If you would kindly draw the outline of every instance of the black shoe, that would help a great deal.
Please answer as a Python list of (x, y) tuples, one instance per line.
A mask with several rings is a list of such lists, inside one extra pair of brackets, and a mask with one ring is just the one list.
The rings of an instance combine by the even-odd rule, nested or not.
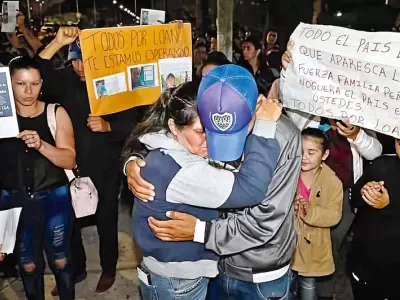
[(99, 280), (98, 284), (96, 288), (96, 293), (100, 294), (104, 293), (112, 287), (115, 281), (115, 276), (111, 276), (103, 273), (102, 274)]

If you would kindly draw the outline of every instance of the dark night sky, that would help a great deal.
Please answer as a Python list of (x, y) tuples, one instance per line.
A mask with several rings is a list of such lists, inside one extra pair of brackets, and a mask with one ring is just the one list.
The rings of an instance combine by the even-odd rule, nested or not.
[[(134, 9), (134, 0), (117, 0), (118, 4), (121, 4), (127, 7), (132, 10)], [(79, 0), (79, 5), (83, 8), (93, 8), (93, 0)], [(96, 4), (98, 7), (105, 6), (110, 7), (114, 4), (112, 4), (112, 0), (96, 0)], [(151, 2), (150, 0), (146, 1), (146, 0), (143, 1), (137, 0), (137, 5), (148, 2), (149, 6)], [(76, 0), (67, 0), (66, 2), (73, 5), (74, 6), (76, 2)]]

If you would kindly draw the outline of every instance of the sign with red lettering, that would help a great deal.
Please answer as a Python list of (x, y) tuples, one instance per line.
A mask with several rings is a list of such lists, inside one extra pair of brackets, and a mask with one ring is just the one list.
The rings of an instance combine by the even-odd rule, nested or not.
[(164, 77), (161, 77), (160, 66), (166, 60), (176, 59), (177, 64), (182, 65), (182, 59), (191, 66), (185, 68), (185, 76), (181, 81), (179, 77), (175, 82), (187, 81), (192, 79), (191, 68), (192, 44), (190, 23), (182, 26), (175, 24), (162, 25), (106, 28), (83, 30), (80, 36), (80, 43), (82, 50), (87, 87), (92, 115), (99, 116), (122, 111), (137, 106), (155, 103), (161, 93)]
[(384, 32), (375, 32), (371, 33), (352, 30), (345, 28), (331, 26), (313, 25), (301, 23), (291, 36), (291, 41), (289, 45), (292, 49), (293, 63), (287, 68), (286, 77), (282, 86), (282, 97), (285, 107), (316, 115), (334, 119), (348, 119), (351, 124), (366, 128), (389, 135), (400, 138), (400, 43), (395, 42), (398, 38), (398, 33)]

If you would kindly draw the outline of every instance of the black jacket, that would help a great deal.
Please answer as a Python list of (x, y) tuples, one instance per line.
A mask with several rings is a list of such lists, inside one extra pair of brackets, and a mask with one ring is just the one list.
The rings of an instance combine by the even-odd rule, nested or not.
[(271, 88), (273, 83), (276, 79), (276, 78), (269, 67), (268, 68), (267, 61), (263, 57), (260, 62), (260, 65), (258, 70), (256, 74), (254, 74), (253, 70), (250, 64), (246, 61), (242, 60), (240, 64), (240, 66), (241, 66), (247, 69), (254, 77), (257, 84), (258, 89), (259, 93), (264, 95), (267, 96)]
[[(373, 161), (366, 169), (363, 176), (357, 183), (353, 190), (352, 205), (358, 209), (354, 223), (354, 236), (348, 262), (350, 266), (362, 266), (367, 272), (377, 278), (382, 278), (390, 274), (391, 270), (398, 272), (398, 267), (400, 267), (400, 261), (399, 257), (400, 249), (400, 189), (399, 181), (400, 175), (400, 159), (396, 156), (382, 156)], [(390, 197), (390, 204), (382, 209), (376, 209), (365, 203), (361, 196), (360, 191), (364, 184), (371, 181), (384, 181)]]
[(121, 112), (104, 116), (103, 119), (111, 123), (111, 132), (105, 133), (100, 133), (92, 132), (87, 126), (87, 119), (90, 113), (90, 108), (86, 86), (85, 82), (82, 83), (71, 67), (54, 70), (51, 61), (36, 57), (41, 66), (41, 71), (43, 79), (42, 99), (47, 102), (53, 102), (60, 103), (67, 111), (72, 121), (74, 131), (76, 146), (77, 164), (82, 176), (98, 177), (99, 173), (103, 173), (115, 165), (118, 165), (122, 147), (126, 137), (130, 134), (137, 122), (137, 113), (138, 109), (134, 108)]

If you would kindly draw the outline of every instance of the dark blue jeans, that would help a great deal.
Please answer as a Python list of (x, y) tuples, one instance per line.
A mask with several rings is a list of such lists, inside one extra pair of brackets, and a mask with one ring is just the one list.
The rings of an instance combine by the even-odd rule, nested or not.
[(143, 300), (202, 300), (206, 299), (207, 291), (207, 287), (209, 282), (209, 278), (201, 277), (194, 279), (188, 279), (165, 277), (154, 274), (149, 272), (151, 280), (151, 285), (148, 285), (139, 279), (140, 285), (140, 290), (141, 296)]
[(289, 270), (285, 275), (278, 279), (269, 282), (259, 283), (255, 283), (242, 281), (231, 278), (224, 273), (220, 273), (217, 277), (210, 282), (207, 296), (207, 300), (235, 300), (239, 299), (262, 300), (288, 300), (292, 299), (292, 285), (293, 279), (292, 272)]
[(71, 300), (75, 298), (75, 293), (71, 267), (69, 263), (70, 252), (69, 245), (70, 236), (72, 228), (72, 220), (73, 212), (70, 193), (68, 184), (57, 188), (42, 191), (29, 195), (16, 191), (1, 191), (1, 199), (3, 203), (11, 202), (15, 199), (25, 198), (19, 224), (16, 247), (18, 261), (26, 295), (29, 300), (45, 300), (43, 275), (45, 267), (43, 255), (43, 249), (47, 257), (48, 264), (54, 275), (61, 300)]

